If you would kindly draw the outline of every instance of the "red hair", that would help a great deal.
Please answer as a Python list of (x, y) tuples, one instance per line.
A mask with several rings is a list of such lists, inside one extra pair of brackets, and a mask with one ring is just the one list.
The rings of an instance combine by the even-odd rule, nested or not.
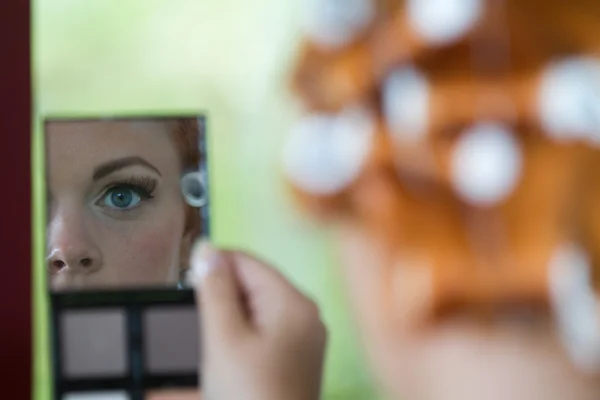
[[(189, 117), (191, 118), (180, 118), (176, 120), (170, 130), (170, 134), (180, 158), (182, 174), (191, 170), (197, 170), (202, 160), (202, 155), (200, 151), (200, 142), (203, 137), (204, 133), (200, 131), (200, 126), (197, 118)], [(185, 232), (191, 234), (195, 237), (201, 234), (200, 216), (197, 209), (190, 206), (186, 202), (185, 206), (186, 212), (186, 219)]]

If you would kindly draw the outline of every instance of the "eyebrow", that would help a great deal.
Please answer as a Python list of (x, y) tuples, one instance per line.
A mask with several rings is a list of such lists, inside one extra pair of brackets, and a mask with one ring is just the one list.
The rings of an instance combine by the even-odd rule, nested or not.
[(133, 156), (129, 157), (126, 157), (110, 161), (100, 165), (94, 169), (93, 176), (93, 181), (99, 180), (119, 170), (132, 166), (138, 165), (152, 170), (160, 176), (163, 176), (158, 169), (149, 162), (142, 158), (137, 156)]

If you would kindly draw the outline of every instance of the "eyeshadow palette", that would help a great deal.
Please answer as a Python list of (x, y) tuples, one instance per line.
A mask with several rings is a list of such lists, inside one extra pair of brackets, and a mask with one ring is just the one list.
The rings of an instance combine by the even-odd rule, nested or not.
[(159, 398), (162, 390), (173, 388), (195, 388), (199, 386), (199, 323), (195, 306), (195, 295), (192, 289), (177, 290), (165, 288), (152, 289), (72, 292), (61, 292), (51, 293), (55, 382), (55, 400), (117, 399), (137, 400)]

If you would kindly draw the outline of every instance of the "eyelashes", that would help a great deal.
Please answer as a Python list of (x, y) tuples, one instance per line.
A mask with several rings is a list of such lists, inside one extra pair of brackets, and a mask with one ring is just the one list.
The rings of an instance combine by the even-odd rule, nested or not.
[(127, 211), (135, 208), (146, 201), (152, 200), (158, 183), (157, 179), (149, 176), (134, 176), (125, 178), (112, 183), (105, 188), (97, 202), (99, 206), (112, 210), (121, 211)]
[(149, 176), (139, 176), (137, 177), (133, 176), (124, 179), (112, 184), (110, 188), (121, 187), (126, 187), (136, 191), (140, 194), (144, 194), (146, 198), (153, 198), (153, 194), (156, 188), (158, 183), (157, 179)]

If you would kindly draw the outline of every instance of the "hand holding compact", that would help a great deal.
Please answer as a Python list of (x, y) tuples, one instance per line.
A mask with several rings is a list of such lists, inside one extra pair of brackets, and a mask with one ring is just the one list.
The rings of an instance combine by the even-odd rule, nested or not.
[(319, 398), (326, 334), (324, 326), (320, 319), (317, 306), (295, 288), (278, 272), (264, 263), (242, 252), (230, 251), (220, 251), (205, 243), (197, 247), (192, 254), (192, 277), (196, 283), (202, 329), (202, 343), (203, 399), (214, 400), (244, 399), (277, 400), (314, 400)]

